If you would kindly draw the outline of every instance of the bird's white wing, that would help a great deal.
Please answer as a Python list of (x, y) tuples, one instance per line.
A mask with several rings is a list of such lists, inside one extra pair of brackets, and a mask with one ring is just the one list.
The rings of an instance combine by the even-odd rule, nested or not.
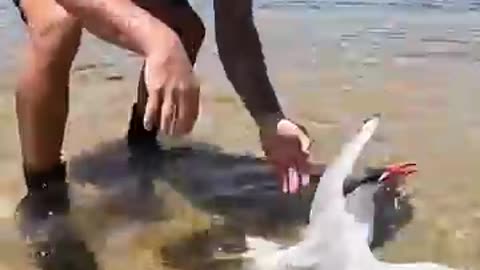
[(379, 116), (375, 116), (366, 120), (366, 121), (354, 138), (343, 147), (340, 154), (333, 163), (329, 165), (321, 178), (316, 190), (312, 204), (310, 219), (311, 222), (315, 221), (316, 217), (319, 212), (325, 211), (329, 208), (345, 208), (345, 199), (343, 195), (343, 184), (346, 178), (352, 173), (353, 167), (361, 152), (366, 144), (373, 135), (379, 123)]
[(374, 116), (367, 120), (353, 139), (343, 146), (341, 153), (325, 171), (316, 189), (311, 209), (310, 222), (305, 231), (303, 241), (287, 250), (280, 259), (278, 269), (348, 269), (350, 263), (361, 264), (373, 261), (373, 256), (370, 251), (361, 226), (355, 221), (354, 216), (346, 211), (345, 199), (343, 195), (343, 183), (347, 176), (351, 174), (354, 165), (364, 147), (374, 133), (379, 123), (379, 116)]

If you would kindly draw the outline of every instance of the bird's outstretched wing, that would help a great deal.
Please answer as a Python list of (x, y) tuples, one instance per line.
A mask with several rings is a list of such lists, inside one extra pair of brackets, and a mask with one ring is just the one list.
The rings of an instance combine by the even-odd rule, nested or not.
[(323, 265), (319, 269), (348, 269), (348, 264), (353, 261), (360, 264), (373, 258), (361, 227), (354, 219), (353, 215), (347, 212), (345, 200), (343, 193), (343, 181), (351, 174), (353, 167), (361, 152), (376, 130), (380, 119), (378, 114), (364, 121), (363, 125), (354, 138), (343, 146), (340, 155), (329, 165), (321, 178), (316, 190), (312, 203), (310, 217), (310, 222), (304, 233), (304, 239), (298, 244), (285, 251), (279, 262), (279, 269), (317, 269), (315, 266)]
[(343, 184), (346, 178), (352, 173), (353, 167), (361, 152), (366, 144), (373, 135), (379, 123), (380, 117), (376, 115), (364, 121), (363, 125), (357, 134), (351, 141), (344, 145), (339, 156), (334, 161), (331, 165), (329, 165), (320, 180), (315, 193), (311, 208), (310, 218), (310, 222), (315, 222), (319, 212), (326, 211), (332, 209), (345, 208), (345, 198), (343, 195)]

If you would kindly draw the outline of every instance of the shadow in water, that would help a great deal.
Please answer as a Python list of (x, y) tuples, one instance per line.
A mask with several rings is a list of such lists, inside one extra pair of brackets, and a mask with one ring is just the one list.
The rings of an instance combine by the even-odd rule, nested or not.
[[(79, 209), (85, 204), (89, 204), (92, 211), (81, 218), (92, 227), (111, 226), (95, 236), (110, 234), (120, 228), (118, 220), (124, 220), (123, 224), (144, 224), (146, 229), (143, 234), (144, 242), (162, 241), (160, 237), (178, 240), (159, 245), (149, 245), (159, 250), (153, 251), (155, 255), (161, 257), (161, 264), (178, 269), (240, 269), (242, 262), (237, 255), (245, 250), (245, 235), (259, 236), (271, 239), (284, 240), (295, 240), (299, 228), (307, 223), (310, 205), (315, 185), (312, 185), (297, 196), (286, 196), (279, 191), (276, 179), (264, 161), (254, 157), (229, 154), (214, 146), (200, 143), (193, 143), (189, 146), (155, 151), (151, 148), (146, 150), (129, 149), (123, 139), (99, 145), (92, 152), (85, 152), (71, 159), (69, 169), (69, 178), (77, 186), (93, 186), (100, 194), (95, 200), (72, 191), (74, 205), (72, 210)], [(408, 223), (412, 216), (412, 209), (407, 200), (401, 200), (401, 215), (393, 206), (393, 198), (384, 191), (379, 191), (383, 196), (376, 195), (377, 212), (373, 248), (381, 247), (404, 224)], [(182, 230), (181, 224), (173, 225), (167, 232), (151, 228), (148, 224), (165, 224), (171, 219), (181, 201), (168, 194), (174, 193), (192, 205), (196, 209), (208, 214), (210, 225), (185, 237), (173, 237)], [(72, 254), (80, 250), (64, 244), (62, 250), (70, 250)], [(192, 215), (189, 211), (181, 210), (180, 215)], [(93, 255), (87, 249), (76, 255), (86, 254)], [(64, 268), (42, 268), (46, 269), (66, 269)]]
[[(123, 139), (99, 145), (91, 152), (86, 152), (70, 160), (70, 177), (76, 184), (93, 186), (101, 191), (103, 199), (107, 201), (109, 212), (113, 207), (131, 222), (152, 223), (170, 219), (176, 207), (168, 193), (178, 193), (195, 208), (207, 213), (212, 222), (209, 229), (192, 235), (186, 241), (169, 244), (161, 251), (163, 261), (167, 260), (169, 264), (182, 269), (204, 269), (212, 263), (224, 265), (226, 261), (235, 264), (240, 264), (232, 254), (238, 254), (246, 250), (245, 235), (254, 235), (269, 238), (295, 238), (296, 230), (307, 222), (313, 187), (298, 196), (287, 196), (279, 192), (276, 179), (264, 161), (254, 157), (229, 154), (223, 152), (218, 147), (201, 143), (193, 143), (188, 146), (154, 151), (129, 149)], [(195, 252), (200, 257), (193, 266), (183, 258), (188, 255), (194, 261)], [(234, 258), (231, 260), (215, 260), (211, 258)], [(170, 234), (176, 233), (174, 228)]]

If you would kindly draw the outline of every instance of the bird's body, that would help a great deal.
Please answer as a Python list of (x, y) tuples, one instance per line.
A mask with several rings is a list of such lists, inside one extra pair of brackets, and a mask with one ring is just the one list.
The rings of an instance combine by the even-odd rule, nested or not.
[[(374, 256), (369, 247), (374, 211), (373, 201), (374, 187), (366, 185), (356, 190), (345, 198), (343, 190), (344, 181), (351, 173), (355, 162), (365, 145), (374, 133), (379, 121), (379, 117), (374, 117), (367, 120), (357, 135), (348, 143), (344, 146), (340, 155), (325, 171), (317, 187), (311, 207), (310, 223), (303, 232), (303, 240), (291, 247), (283, 248), (278, 244), (258, 238), (248, 238), (247, 243), (252, 249), (244, 255), (251, 262), (246, 268), (250, 270), (350, 270), (399, 270), (403, 269), (434, 270), (445, 270), (450, 268), (430, 263), (420, 264), (391, 264), (379, 261)], [(362, 210), (362, 206), (371, 205)]]

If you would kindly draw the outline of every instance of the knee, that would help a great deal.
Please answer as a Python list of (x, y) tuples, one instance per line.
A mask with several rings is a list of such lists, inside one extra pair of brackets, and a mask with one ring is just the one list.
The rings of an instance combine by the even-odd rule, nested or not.
[(33, 66), (40, 71), (63, 72), (69, 72), (71, 65), (80, 45), (81, 31), (81, 26), (71, 16), (59, 16), (59, 17), (37, 25), (33, 25), (29, 26), (30, 44), (30, 62), (27, 66)]
[(58, 19), (44, 21), (38, 24), (34, 24), (35, 20), (29, 20), (29, 37), (25, 62), (24, 63), (16, 85), (17, 97), (29, 98), (42, 97), (48, 97), (52, 95), (58, 95), (58, 91), (63, 91), (68, 87), (69, 75), (71, 66), (80, 42), (81, 27), (76, 24), (69, 18), (56, 18)]

